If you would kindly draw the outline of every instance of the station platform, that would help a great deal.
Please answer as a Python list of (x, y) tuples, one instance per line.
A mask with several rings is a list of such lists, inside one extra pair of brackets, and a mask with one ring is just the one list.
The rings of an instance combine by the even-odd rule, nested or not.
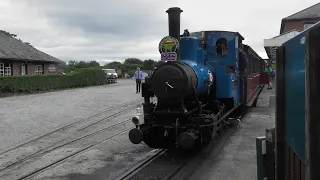
[(212, 157), (210, 156), (201, 164), (189, 179), (192, 180), (257, 180), (256, 143), (256, 137), (264, 136), (265, 129), (275, 127), (275, 87), (272, 89), (267, 89), (267, 85), (265, 85), (257, 100), (257, 106), (249, 109), (247, 114), (244, 116), (240, 125), (225, 143), (220, 151), (217, 155)]

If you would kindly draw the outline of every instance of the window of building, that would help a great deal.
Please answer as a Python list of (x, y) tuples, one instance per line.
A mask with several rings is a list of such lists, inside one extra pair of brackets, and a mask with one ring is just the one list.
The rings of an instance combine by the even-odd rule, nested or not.
[(7, 76), (11, 76), (11, 67), (9, 66), (10, 67), (5, 67), (5, 74), (3, 75)]
[(11, 76), (12, 75), (11, 70), (11, 68), (10, 63), (6, 63), (0, 62), (0, 76)]
[(219, 38), (216, 42), (216, 52), (219, 57), (222, 58), (228, 55), (228, 43), (227, 39), (223, 38)]
[(26, 65), (25, 64), (21, 64), (20, 69), (20, 75), (26, 75)]
[(313, 23), (305, 23), (304, 26), (304, 30), (309, 28), (315, 24)]
[(4, 76), (4, 63), (1, 63), (0, 61), (0, 76)]
[(41, 65), (35, 65), (35, 74), (39, 75), (43, 74), (43, 66)]

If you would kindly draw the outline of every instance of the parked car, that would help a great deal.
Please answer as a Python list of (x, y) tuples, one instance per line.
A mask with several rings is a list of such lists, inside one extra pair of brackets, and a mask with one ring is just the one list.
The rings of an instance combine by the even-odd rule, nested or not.
[(116, 83), (117, 81), (118, 75), (115, 70), (116, 69), (101, 69), (105, 72), (105, 76), (108, 83)]

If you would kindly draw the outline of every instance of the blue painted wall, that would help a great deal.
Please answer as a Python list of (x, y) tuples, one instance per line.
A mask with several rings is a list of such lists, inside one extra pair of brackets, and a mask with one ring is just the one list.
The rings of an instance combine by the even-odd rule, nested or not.
[(288, 144), (302, 161), (305, 162), (305, 61), (306, 53), (305, 32), (304, 32), (284, 43), (283, 46), (285, 47), (284, 62), (284, 83), (285, 105), (285, 118), (286, 128), (285, 137)]

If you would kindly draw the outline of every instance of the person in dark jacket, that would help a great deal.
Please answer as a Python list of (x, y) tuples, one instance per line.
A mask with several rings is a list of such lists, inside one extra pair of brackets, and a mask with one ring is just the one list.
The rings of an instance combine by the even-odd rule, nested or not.
[(244, 78), (246, 74), (246, 70), (248, 62), (248, 58), (246, 54), (243, 50), (243, 46), (244, 45), (240, 44), (239, 49), (239, 68), (240, 76), (242, 76)]
[(244, 81), (246, 77), (247, 70), (248, 58), (246, 54), (243, 50), (243, 44), (240, 44), (239, 47), (239, 67), (240, 83), (241, 95), (241, 99), (244, 100)]

